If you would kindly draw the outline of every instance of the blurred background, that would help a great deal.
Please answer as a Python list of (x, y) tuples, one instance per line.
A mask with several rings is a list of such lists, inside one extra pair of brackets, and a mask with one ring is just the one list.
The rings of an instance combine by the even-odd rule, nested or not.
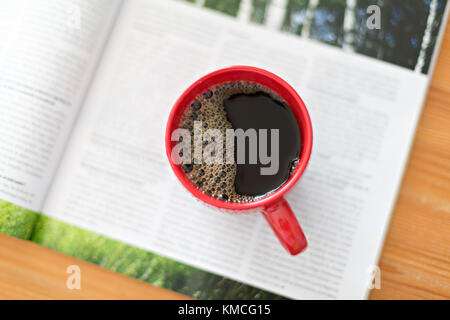
[[(358, 53), (401, 66), (413, 70), (427, 74), (431, 61), (433, 49), (437, 39), (439, 29), (447, 0), (295, 0), (179, 0), (190, 2), (195, 5), (206, 7), (240, 19), (259, 24), (294, 34), (300, 37), (312, 39), (353, 52)], [(367, 13), (367, 8), (372, 5), (380, 7), (381, 29), (369, 29), (366, 24), (367, 19), (372, 13)]]

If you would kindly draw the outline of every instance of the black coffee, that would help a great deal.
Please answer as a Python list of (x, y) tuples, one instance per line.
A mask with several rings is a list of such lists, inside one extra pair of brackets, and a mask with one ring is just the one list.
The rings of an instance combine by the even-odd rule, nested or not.
[[(196, 98), (185, 112), (180, 123), (180, 128), (188, 129), (192, 138), (191, 151), (191, 161), (184, 161), (183, 167), (189, 179), (200, 189), (207, 194), (225, 201), (240, 202), (249, 202), (265, 196), (276, 190), (286, 182), (295, 167), (299, 157), (301, 145), (301, 139), (296, 118), (292, 111), (283, 99), (273, 91), (264, 86), (251, 82), (238, 81), (224, 83), (210, 88)], [(223, 144), (223, 162), (205, 162), (206, 154), (216, 156), (215, 152), (218, 143)], [(217, 129), (221, 135), (211, 136), (209, 129)], [(194, 159), (199, 156), (198, 150), (202, 150), (203, 159)], [(226, 134), (233, 130), (235, 134), (232, 139)], [(228, 155), (232, 151), (232, 158)]]

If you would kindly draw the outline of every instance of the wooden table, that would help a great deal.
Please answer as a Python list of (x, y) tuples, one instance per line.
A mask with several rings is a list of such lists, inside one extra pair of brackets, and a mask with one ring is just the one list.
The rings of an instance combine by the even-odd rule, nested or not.
[[(450, 24), (448, 24), (441, 52), (433, 78), (410, 158), (399, 195), (379, 265), (381, 270), (381, 289), (372, 291), (370, 299), (450, 299)], [(92, 264), (69, 257), (29, 242), (0, 235), (0, 299), (76, 299), (80, 298), (93, 299), (169, 299), (184, 298), (184, 296), (102, 268)], [(79, 265), (84, 275), (81, 290), (67, 290), (66, 285), (66, 267), (73, 264)]]

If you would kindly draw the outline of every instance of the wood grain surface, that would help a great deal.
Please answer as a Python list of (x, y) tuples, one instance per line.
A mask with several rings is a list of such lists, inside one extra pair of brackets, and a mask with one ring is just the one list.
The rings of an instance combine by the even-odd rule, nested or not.
[(450, 299), (450, 23), (448, 23), (434, 74), (432, 80), (406, 171), (403, 180), (379, 264), (381, 271), (381, 290), (373, 290), (370, 299)]
[[(450, 24), (448, 24), (442, 47), (419, 126), (379, 264), (381, 271), (381, 289), (371, 291), (370, 299), (450, 299)], [(28, 242), (0, 235), (0, 299), (171, 299), (184, 298), (181, 295), (107, 270), (86, 262), (75, 259)], [(66, 289), (67, 267), (74, 264), (79, 265), (82, 273), (81, 290)]]

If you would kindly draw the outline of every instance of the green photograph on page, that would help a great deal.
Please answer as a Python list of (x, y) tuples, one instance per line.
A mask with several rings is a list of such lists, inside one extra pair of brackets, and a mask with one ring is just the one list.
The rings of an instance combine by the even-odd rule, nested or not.
[(268, 299), (287, 299), (281, 296), (193, 267), (127, 244), (68, 224), (55, 219), (20, 207), (0, 199), (0, 232), (11, 236), (30, 241), (59, 252), (97, 265), (104, 268), (198, 299), (241, 299), (245, 300)]
[[(47, 142), (61, 138), (60, 126), (68, 132), (86, 119), (74, 114), (62, 114), (60, 110), (91, 111), (102, 120), (85, 142), (84, 147), (72, 146), (72, 136), (62, 136), (66, 144), (39, 159), (39, 166), (29, 162), (28, 150), (19, 153), (21, 140), (0, 155), (0, 194), (11, 201), (0, 200), (0, 233), (28, 241), (116, 272), (198, 299), (286, 299), (294, 297), (323, 298), (366, 298), (368, 292), (363, 272), (351, 266), (374, 265), (379, 252), (398, 184), (408, 153), (407, 147), (414, 137), (414, 127), (424, 99), (446, 12), (447, 0), (198, 0), (130, 1), (126, 4), (143, 10), (123, 10), (130, 16), (116, 38), (106, 36), (115, 28), (115, 19), (123, 8), (114, 0), (82, 1), (83, 9), (93, 12), (82, 21), (94, 35), (81, 47), (78, 33), (63, 32), (63, 41), (72, 42), (66, 51), (56, 52), (57, 59), (71, 53), (71, 61), (57, 60), (59, 64), (73, 62), (70, 70), (82, 70), (83, 80), (64, 78), (74, 91), (83, 87), (84, 81), (94, 79), (93, 93), (83, 93), (92, 99), (74, 99), (68, 85), (49, 97), (47, 84), (30, 75), (30, 82), (21, 87), (21, 78), (12, 72), (11, 82), (4, 86), (0, 76), (0, 113), (3, 94), (10, 98), (4, 100), (5, 118), (19, 105), (36, 113), (41, 108), (43, 120), (59, 121)], [(166, 159), (160, 153), (149, 155), (145, 133), (166, 121), (165, 115), (148, 113), (148, 104), (153, 103), (149, 88), (156, 88), (171, 98), (164, 101), (165, 95), (158, 96), (155, 101), (166, 106), (204, 70), (197, 70), (217, 52), (219, 42), (203, 26), (224, 26), (225, 40), (241, 41), (235, 35), (237, 26), (262, 43), (271, 34), (276, 45), (264, 47), (271, 52), (255, 52), (254, 43), (227, 47), (217, 64), (253, 63), (290, 77), (293, 86), (304, 86), (316, 126), (320, 128), (317, 151), (297, 193), (289, 200), (309, 231), (310, 247), (305, 260), (293, 260), (281, 255), (276, 237), (268, 230), (258, 229), (254, 232), (263, 244), (251, 252), (254, 274), (264, 270), (264, 281), (243, 278), (248, 284), (168, 258), (117, 239), (128, 239), (90, 226), (81, 219), (88, 215), (99, 225), (127, 224), (128, 214), (134, 213), (135, 224), (145, 228), (150, 194), (161, 201), (166, 172), (150, 172), (148, 164), (158, 165)], [(37, 190), (24, 184), (12, 185), (9, 169), (15, 174), (22, 163), (34, 185), (42, 172), (54, 178), (56, 170), (44, 169), (46, 156), (67, 160), (63, 152), (77, 147), (83, 161), (62, 170), (72, 184), (50, 200), (68, 195), (63, 201), (96, 202), (92, 207), (63, 206), (68, 210), (36, 212), (25, 208), (41, 208), (41, 201), (33, 206), (11, 203), (15, 191), (36, 194)], [(377, 157), (396, 153), (389, 160), (391, 171), (383, 177), (386, 185), (374, 191), (369, 177), (384, 175), (378, 169), (386, 159)], [(374, 1), (381, 10), (381, 29), (367, 28), (367, 9)], [(60, 9), (56, 4), (48, 4), (24, 26), (34, 28), (32, 22), (51, 13), (57, 17)], [(171, 219), (178, 219), (176, 205), (194, 213), (185, 203), (170, 200), (158, 207), (174, 215)], [(395, 144), (395, 150), (389, 149), (383, 137), (390, 125), (398, 130), (389, 143)], [(66, 213), (79, 216), (85, 229), (63, 221)], [(371, 128), (375, 140), (364, 140), (367, 136), (351, 139), (361, 128)], [(102, 220), (115, 206), (122, 220)], [(379, 204), (376, 221), (365, 218), (374, 216), (368, 198)], [(305, 66), (316, 71), (315, 77), (300, 79)], [(325, 80), (341, 74), (342, 67), (351, 75), (329, 83)], [(333, 150), (332, 145), (345, 140), (351, 141), (341, 150)], [(24, 123), (19, 123), (16, 129), (21, 132), (32, 121), (25, 117)], [(107, 49), (101, 54), (92, 49), (100, 41)], [(376, 230), (361, 236), (358, 232), (368, 225)], [(303, 39), (301, 47), (312, 51), (304, 53), (292, 39)], [(96, 69), (84, 61), (90, 59), (104, 67)], [(373, 249), (361, 249), (368, 236)], [(270, 277), (277, 273), (283, 275), (282, 284)], [(195, 43), (190, 35), (206, 34)], [(282, 46), (297, 45), (293, 50), (279, 50)], [(5, 137), (11, 130), (5, 126), (0, 131)], [(40, 190), (45, 203), (50, 193)], [(45, 34), (44, 47), (51, 47), (46, 41), (53, 38)], [(6, 122), (12, 128), (21, 118)], [(189, 222), (194, 224), (202, 218), (199, 214)], [(226, 30), (235, 19), (248, 24), (234, 24)], [(23, 106), (18, 103), (23, 93), (26, 98)], [(351, 275), (362, 281), (347, 281)], [(38, 52), (40, 60), (49, 56)], [(374, 73), (369, 78), (361, 70)], [(139, 101), (146, 101), (144, 112)], [(353, 118), (347, 120), (345, 113), (352, 114)], [(55, 65), (49, 58), (45, 65)], [(278, 294), (256, 287), (266, 287)], [(181, 49), (187, 54), (180, 59)], [(94, 180), (85, 183), (86, 176)]]
[(40, 214), (6, 201), (0, 199), (0, 232), (20, 239), (27, 240), (31, 239), (35, 226), (40, 216)]

